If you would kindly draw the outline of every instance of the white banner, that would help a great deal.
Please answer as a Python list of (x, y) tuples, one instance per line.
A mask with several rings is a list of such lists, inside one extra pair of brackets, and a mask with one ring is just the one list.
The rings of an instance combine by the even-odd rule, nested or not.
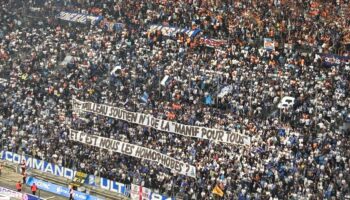
[(91, 22), (91, 24), (95, 24), (101, 17), (89, 15), (78, 13), (74, 13), (62, 11), (62, 12), (59, 13), (57, 17), (62, 20), (74, 22), (85, 24), (90, 20)]
[(220, 93), (217, 95), (219, 98), (223, 98), (225, 96), (230, 93), (232, 93), (233, 88), (232, 85), (228, 85), (230, 86), (225, 86), (225, 87), (221, 89)]
[(105, 149), (130, 156), (144, 159), (154, 161), (181, 174), (192, 177), (195, 177), (196, 173), (196, 168), (193, 166), (177, 160), (161, 153), (157, 151), (136, 145), (112, 139), (84, 133), (83, 132), (70, 129), (69, 139), (73, 141), (81, 142), (81, 143)]
[(149, 31), (153, 32), (154, 31), (161, 31), (163, 35), (171, 37), (175, 37), (177, 33), (186, 33), (188, 36), (193, 37), (197, 35), (200, 31), (200, 29), (193, 29), (195, 30), (189, 29), (185, 29), (173, 27), (164, 26), (160, 25), (151, 25), (149, 29)]
[(0, 194), (5, 196), (0, 196), (1, 197), (0, 199), (7, 199), (4, 197), (8, 197), (8, 199), (12, 198), (23, 199), (21, 198), (25, 196), (26, 195), (19, 192), (14, 191), (3, 187), (0, 187)]
[(240, 145), (250, 145), (250, 137), (236, 132), (232, 132), (215, 129), (204, 127), (186, 125), (170, 121), (159, 119), (147, 114), (132, 112), (119, 108), (106, 105), (89, 102), (85, 102), (73, 99), (73, 111), (83, 111), (97, 114), (129, 122), (154, 128), (154, 129), (166, 132), (169, 132), (189, 137), (204, 139), (225, 143)]
[(151, 189), (145, 187), (132, 184), (131, 183), (130, 195), (130, 199), (133, 200), (175, 200), (175, 198), (163, 196), (153, 192), (152, 191)]

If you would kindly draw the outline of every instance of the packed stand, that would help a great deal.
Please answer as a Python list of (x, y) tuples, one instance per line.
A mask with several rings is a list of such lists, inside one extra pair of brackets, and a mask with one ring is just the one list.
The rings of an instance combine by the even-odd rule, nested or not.
[[(176, 196), (185, 199), (211, 199), (213, 187), (219, 184), (225, 193), (223, 199), (282, 199), (287, 197), (291, 199), (343, 199), (350, 194), (350, 164), (349, 131), (341, 129), (350, 109), (349, 87), (350, 73), (349, 63), (328, 67), (323, 66), (318, 53), (340, 53), (349, 34), (350, 18), (338, 14), (343, 7), (349, 5), (348, 1), (248, 1), (140, 1), (120, 0), (115, 2), (99, 0), (81, 3), (73, 1), (49, 1), (43, 7), (53, 12), (61, 9), (104, 16), (106, 20), (126, 24), (121, 31), (110, 31), (104, 25), (85, 28), (50, 19), (43, 23), (19, 26), (3, 35), (0, 46), (1, 54), (0, 59), (2, 78), (8, 78), (8, 83), (1, 86), (0, 115), (1, 123), (2, 147), (10, 151), (28, 154), (47, 161), (128, 184), (139, 184), (170, 196)], [(215, 143), (205, 140), (190, 138), (163, 132), (94, 114), (73, 112), (71, 102), (73, 97), (81, 100), (107, 104), (136, 112), (149, 113), (156, 117), (186, 124), (236, 131), (251, 136), (253, 142), (248, 147)], [(177, 174), (166, 168), (151, 162), (113, 153), (67, 140), (68, 127), (86, 132), (116, 139), (154, 149), (182, 161), (197, 166), (196, 179)], [(203, 31), (195, 38), (180, 33), (171, 39), (156, 31), (148, 32), (149, 25), (160, 24), (185, 28), (198, 28)], [(215, 48), (208, 48), (199, 37), (214, 38), (229, 41), (225, 45)], [(296, 97), (292, 107), (279, 110), (276, 106), (284, 96)], [(262, 48), (264, 37), (273, 38), (277, 43), (274, 51), (266, 51)], [(232, 92), (222, 97), (217, 97), (220, 90), (227, 86), (232, 86)], [(160, 83), (167, 74), (170, 78), (165, 85)], [(139, 98), (148, 93), (148, 101), (144, 102)], [(68, 57), (72, 58), (67, 64), (63, 62)], [(1, 21), (6, 21), (5, 16), (1, 15)]]

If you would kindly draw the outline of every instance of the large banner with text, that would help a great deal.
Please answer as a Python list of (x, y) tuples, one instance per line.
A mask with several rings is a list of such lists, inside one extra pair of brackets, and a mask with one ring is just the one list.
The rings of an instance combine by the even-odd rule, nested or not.
[(204, 127), (194, 126), (182, 124), (176, 122), (159, 119), (147, 114), (132, 112), (126, 110), (121, 108), (90, 102), (86, 102), (73, 99), (73, 111), (83, 111), (97, 114), (125, 121), (132, 123), (150, 127), (160, 131), (169, 132), (189, 137), (204, 139), (225, 143), (240, 145), (250, 145), (250, 137), (237, 132), (232, 132), (221, 130)]
[(136, 145), (112, 139), (84, 133), (83, 132), (70, 129), (69, 138), (70, 140), (97, 147), (119, 153), (131, 156), (156, 162), (181, 174), (192, 177), (195, 177), (196, 171), (195, 166), (190, 165), (161, 153), (157, 151)]

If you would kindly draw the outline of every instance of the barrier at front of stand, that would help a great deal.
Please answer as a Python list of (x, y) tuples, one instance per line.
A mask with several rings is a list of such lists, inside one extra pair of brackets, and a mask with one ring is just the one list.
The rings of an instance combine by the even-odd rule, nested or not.
[(9, 189), (2, 187), (0, 187), (0, 195), (1, 193), (0, 199), (3, 200), (13, 198), (25, 200), (40, 200), (42, 199), (36, 196), (24, 193), (22, 193)]
[[(45, 181), (32, 177), (28, 177), (26, 184), (29, 186), (30, 186), (34, 183), (37, 185), (38, 189), (42, 190), (56, 194), (60, 196), (67, 197), (68, 199), (69, 195), (69, 188), (62, 186), (61, 186)], [(74, 193), (73, 198), (76, 200), (102, 200), (104, 199), (100, 198), (84, 193), (76, 191), (74, 191)]]

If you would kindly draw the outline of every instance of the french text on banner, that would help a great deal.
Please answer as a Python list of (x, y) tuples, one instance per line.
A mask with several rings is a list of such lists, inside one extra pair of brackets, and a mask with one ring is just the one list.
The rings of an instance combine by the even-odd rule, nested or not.
[(218, 142), (225, 143), (240, 145), (250, 145), (250, 137), (237, 132), (226, 131), (204, 127), (194, 126), (182, 124), (175, 122), (159, 119), (147, 114), (132, 112), (126, 110), (121, 108), (90, 102), (83, 102), (73, 98), (73, 111), (80, 111), (89, 112), (109, 117), (120, 120), (126, 121), (132, 123), (150, 127), (161, 131), (173, 133), (185, 136), (190, 137), (205, 139)]
[(70, 129), (69, 138), (70, 140), (97, 147), (119, 153), (139, 158), (157, 162), (158, 163), (181, 174), (195, 178), (196, 170), (195, 166), (190, 165), (163, 154), (154, 150), (143, 147), (136, 145), (112, 139), (84, 133), (83, 132)]

